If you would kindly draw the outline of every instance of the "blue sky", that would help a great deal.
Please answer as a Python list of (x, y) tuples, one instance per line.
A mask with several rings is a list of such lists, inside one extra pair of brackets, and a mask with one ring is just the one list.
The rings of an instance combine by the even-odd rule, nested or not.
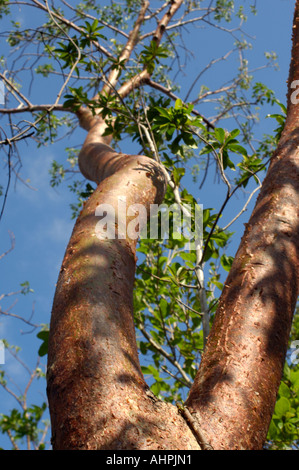
[[(38, 148), (30, 144), (22, 143), (20, 147), (22, 160), (21, 176), (25, 180), (30, 180), (31, 189), (20, 182), (12, 182), (4, 215), (0, 224), (0, 254), (10, 247), (9, 231), (13, 232), (16, 240), (15, 250), (1, 260), (0, 283), (0, 294), (18, 291), (22, 282), (28, 281), (34, 292), (26, 296), (17, 296), (18, 301), (11, 312), (29, 319), (34, 308), (33, 323), (44, 324), (49, 323), (55, 285), (66, 246), (70, 237), (74, 222), (71, 218), (70, 202), (74, 202), (73, 196), (68, 190), (66, 184), (54, 189), (49, 186), (49, 170), (52, 158), (62, 162), (65, 158), (64, 148), (73, 144), (72, 140)], [(285, 103), (286, 89), (290, 57), (292, 16), (295, 2), (290, 0), (257, 0), (258, 15), (250, 17), (245, 27), (251, 38), (247, 38), (253, 45), (253, 49), (248, 53), (251, 69), (265, 64), (264, 51), (275, 51), (278, 56), (279, 70), (265, 69), (257, 73), (256, 80), (264, 82), (268, 87), (274, 90), (278, 99)], [(196, 75), (198, 67), (203, 67), (208, 60), (227, 52), (231, 38), (220, 35), (215, 30), (207, 31), (191, 29), (186, 38), (186, 45), (196, 53), (196, 60), (189, 61), (182, 83), (190, 83)], [(18, 320), (0, 317), (0, 338), (6, 338), (8, 342), (22, 347), (22, 357), (30, 366), (34, 366), (40, 341), (36, 339), (36, 332), (29, 335), (30, 327)], [(3, 367), (6, 372), (17, 384), (25, 384), (28, 379), (22, 366), (6, 353), (6, 363)], [(222, 82), (225, 75), (230, 76), (232, 66), (222, 63), (204, 76), (204, 83), (213, 85)], [(206, 191), (200, 193), (197, 187), (199, 201), (206, 207), (220, 208), (221, 193), (217, 191)], [(261, 135), (274, 129), (276, 123), (265, 117), (268, 112), (279, 112), (278, 108), (274, 110), (265, 109), (261, 114), (261, 120), (256, 131)], [(4, 413), (17, 403), (0, 388), (0, 412)], [(49, 94), (56, 94), (49, 79), (47, 86), (34, 92), (43, 102), (50, 102)], [(32, 397), (32, 402), (46, 400), (45, 383), (40, 381)], [(229, 205), (224, 218), (230, 220), (245, 201), (241, 198)], [(251, 202), (248, 212), (232, 228), (241, 236), (244, 224), (253, 206)], [(74, 138), (76, 145), (83, 141), (85, 133), (79, 129)], [(1, 304), (2, 308), (11, 306), (16, 297), (12, 296)], [(19, 14), (24, 27), (28, 27), (30, 19)], [(1, 180), (5, 185), (6, 171), (1, 163)], [(121, 149), (129, 154), (128, 140)], [(4, 40), (0, 39), (1, 51), (5, 48)], [(232, 253), (236, 251), (238, 243), (230, 248)], [(6, 444), (0, 435), (0, 447)], [(236, 3), (247, 5), (254, 1)]]

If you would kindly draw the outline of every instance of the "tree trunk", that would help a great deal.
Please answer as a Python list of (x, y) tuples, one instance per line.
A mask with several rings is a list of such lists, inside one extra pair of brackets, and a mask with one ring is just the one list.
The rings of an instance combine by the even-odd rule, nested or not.
[[(119, 201), (126, 199), (126, 205), (141, 204), (147, 208), (153, 203), (161, 204), (165, 190), (165, 180), (162, 168), (153, 160), (143, 156), (132, 156), (116, 153), (109, 145), (109, 140), (102, 137), (104, 125), (100, 118), (80, 111), (80, 124), (89, 131), (79, 158), (80, 169), (85, 176), (99, 185), (84, 207), (77, 221), (63, 260), (54, 300), (50, 329), (48, 364), (48, 393), (52, 426), (53, 449), (191, 449), (210, 448), (204, 441), (210, 442), (215, 449), (259, 449), (263, 446), (273, 410), (284, 363), (292, 317), (298, 293), (299, 238), (298, 234), (299, 180), (298, 162), (299, 135), (297, 129), (299, 108), (291, 103), (289, 91), (287, 122), (278, 148), (273, 157), (261, 192), (229, 274), (199, 371), (190, 392), (185, 408), (179, 413), (175, 406), (158, 401), (150, 392), (144, 380), (138, 359), (132, 311), (132, 297), (136, 260), (136, 241), (131, 239), (105, 239), (97, 236), (96, 225), (99, 220), (95, 213), (99, 204), (110, 204), (117, 216)], [(292, 60), (288, 85), (299, 75), (299, 33), (298, 26), (299, 4), (297, 0), (295, 13)], [(124, 233), (123, 220), (115, 219), (115, 233)]]
[(133, 204), (141, 204), (149, 209), (150, 204), (161, 203), (165, 190), (165, 176), (161, 168), (155, 161), (143, 156), (130, 156), (116, 153), (101, 137), (103, 125), (98, 117), (92, 120), (90, 130), (80, 155), (80, 167), (84, 175), (100, 184), (85, 205), (77, 221), (63, 260), (55, 295), (50, 328), (50, 338), (48, 362), (48, 393), (53, 433), (53, 449), (197, 449), (198, 445), (190, 430), (174, 406), (160, 402), (151, 393), (144, 380), (139, 363), (132, 312), (134, 307), (132, 302), (136, 260), (135, 250), (136, 241), (129, 238), (121, 239), (99, 239), (95, 226), (100, 219), (94, 215), (99, 204), (108, 204), (115, 209), (116, 219), (115, 223), (116, 235), (125, 230), (121, 220), (117, 218), (119, 201), (126, 199), (127, 208)]
[(298, 296), (299, 280), (299, 140), (298, 123), (299, 107), (291, 102), (291, 84), (299, 75), (299, 1), (297, 0), (294, 19), (292, 60), (289, 75), (287, 120), (278, 148), (274, 154), (254, 210), (245, 231), (226, 283), (201, 365), (186, 404), (197, 413), (203, 433), (215, 449), (260, 449), (265, 441), (275, 403), (286, 354), (293, 314)]

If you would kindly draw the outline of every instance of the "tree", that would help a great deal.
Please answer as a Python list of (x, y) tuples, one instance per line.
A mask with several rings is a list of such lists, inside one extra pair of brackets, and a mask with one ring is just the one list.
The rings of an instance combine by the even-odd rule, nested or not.
[[(182, 100), (168, 76), (173, 71), (168, 56), (177, 56), (176, 42), (183, 28), (199, 21), (218, 26), (231, 20), (234, 5), (232, 1), (198, 2), (169, 1), (160, 6), (148, 1), (116, 3), (103, 7), (87, 1), (75, 6), (62, 2), (67, 14), (54, 5), (34, 0), (27, 4), (48, 19), (33, 30), (22, 30), (16, 22), (7, 42), (20, 53), (9, 72), (0, 75), (16, 105), (0, 109), (1, 114), (9, 116), (12, 135), (1, 142), (8, 147), (9, 182), (13, 147), (18, 140), (34, 137), (40, 145), (59, 136), (59, 127), (66, 126), (73, 130), (76, 120), (88, 132), (80, 152), (70, 148), (69, 168), (54, 161), (52, 168), (52, 184), (57, 185), (67, 172), (75, 172), (77, 161), (81, 174), (96, 185), (74, 182), (72, 189), (79, 194), (81, 208), (61, 267), (53, 305), (49, 337), (47, 385), (52, 427), (52, 445), (57, 449), (260, 449), (265, 443), (282, 375), (297, 296), (297, 236), (296, 108), (290, 96), (297, 71), (295, 58), (291, 63), (287, 110), (261, 82), (253, 85), (244, 55), (248, 44), (234, 34), (242, 28), (227, 30), (235, 39), (235, 50), (240, 56), (239, 73), (231, 82), (213, 91), (203, 87), (197, 99), (188, 104), (189, 95), (204, 71), (218, 61), (227, 59), (234, 51), (211, 61), (190, 86), (186, 98)], [(202, 219), (203, 236), (188, 253), (185, 248), (188, 236), (178, 238), (175, 231), (164, 241), (148, 238), (136, 240), (141, 228), (149, 218), (153, 204), (174, 204), (191, 219), (195, 218), (196, 199), (182, 184), (186, 170), (196, 157), (201, 159), (206, 177), (211, 171), (210, 160), (216, 162), (216, 172), (227, 190), (219, 213), (205, 208)], [(232, 234), (218, 224), (225, 208), (237, 191), (256, 182), (242, 211), (261, 185), (258, 173), (270, 166), (238, 251), (233, 261), (224, 251)], [(17, 84), (18, 64), (26, 50), (29, 57), (41, 61), (34, 71), (44, 77), (59, 75), (64, 80), (52, 105), (33, 104)], [(266, 102), (281, 107), (282, 113), (274, 115), (280, 126), (274, 138), (266, 137), (255, 150), (252, 144), (251, 124), (253, 108)], [(206, 118), (194, 106), (218, 95), (216, 118)], [(118, 141), (123, 148), (126, 133), (143, 149), (135, 155), (118, 152)], [(135, 324), (144, 339), (139, 344), (140, 351), (153, 359), (153, 365), (140, 367), (135, 332)], [(229, 272), (219, 303), (214, 293), (221, 286), (218, 268), (214, 260)], [(240, 129), (227, 130), (216, 126), (225, 117), (234, 117)], [(296, 1), (293, 43), (293, 59), (297, 56), (299, 42), (296, 25), (299, 7)], [(25, 112), (34, 116), (34, 120), (13, 124), (11, 118)], [(295, 369), (288, 390), (298, 390)], [(185, 404), (173, 404), (183, 399), (185, 386), (190, 388)], [(143, 373), (151, 374), (154, 380), (150, 390)], [(236, 14), (242, 24), (246, 16), (241, 6)], [(1, 11), (7, 15), (11, 3), (5, 0)], [(296, 426), (299, 417), (295, 414), (289, 424)], [(142, 256), (136, 271), (137, 249)], [(103, 221), (112, 232), (102, 231)], [(211, 276), (205, 280), (208, 264)], [(123, 27), (130, 23), (129, 34)], [(278, 434), (273, 421), (272, 432)], [(118, 216), (111, 221), (107, 216)]]

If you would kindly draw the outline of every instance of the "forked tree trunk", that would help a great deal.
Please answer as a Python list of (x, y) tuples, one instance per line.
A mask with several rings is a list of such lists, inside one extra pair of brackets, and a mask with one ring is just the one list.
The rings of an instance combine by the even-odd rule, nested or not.
[[(273, 157), (267, 176), (228, 277), (201, 365), (186, 403), (187, 407), (180, 415), (175, 406), (158, 401), (149, 391), (140, 368), (136, 344), (132, 310), (132, 296), (136, 263), (135, 242), (130, 239), (98, 239), (96, 232), (96, 208), (101, 204), (111, 204), (117, 216), (119, 200), (126, 197), (126, 205), (141, 204), (149, 209), (150, 204), (162, 202), (165, 190), (164, 172), (156, 162), (144, 156), (130, 156), (116, 153), (102, 137), (103, 125), (99, 118), (80, 116), (81, 125), (89, 131), (79, 158), (81, 171), (88, 178), (98, 183), (98, 187), (85, 205), (77, 221), (61, 267), (51, 317), (47, 380), (52, 429), (53, 449), (193, 449), (208, 448), (202, 442), (202, 436), (216, 449), (259, 449), (263, 446), (273, 410), (284, 363), (292, 317), (298, 294), (299, 258), (298, 216), (299, 210), (299, 133), (297, 129), (299, 110), (290, 100), (291, 82), (299, 77), (299, 0), (295, 10), (292, 62), (290, 72), (287, 122), (278, 148)], [(116, 232), (125, 230), (120, 221), (116, 220)]]

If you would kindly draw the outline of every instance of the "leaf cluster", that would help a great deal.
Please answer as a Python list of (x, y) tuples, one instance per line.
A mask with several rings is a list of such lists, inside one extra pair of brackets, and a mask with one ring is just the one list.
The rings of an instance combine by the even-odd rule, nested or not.
[[(43, 426), (42, 421), (41, 423), (45, 410), (46, 412), (47, 406), (44, 402), (41, 406), (33, 405), (25, 410), (21, 412), (14, 408), (11, 410), (10, 414), (0, 414), (0, 429), (2, 434), (9, 433), (11, 434), (14, 442), (21, 441), (25, 438), (29, 438), (33, 443), (37, 443), (39, 434), (41, 431), (38, 426)], [(46, 444), (42, 443), (38, 446), (38, 450), (44, 450)]]

